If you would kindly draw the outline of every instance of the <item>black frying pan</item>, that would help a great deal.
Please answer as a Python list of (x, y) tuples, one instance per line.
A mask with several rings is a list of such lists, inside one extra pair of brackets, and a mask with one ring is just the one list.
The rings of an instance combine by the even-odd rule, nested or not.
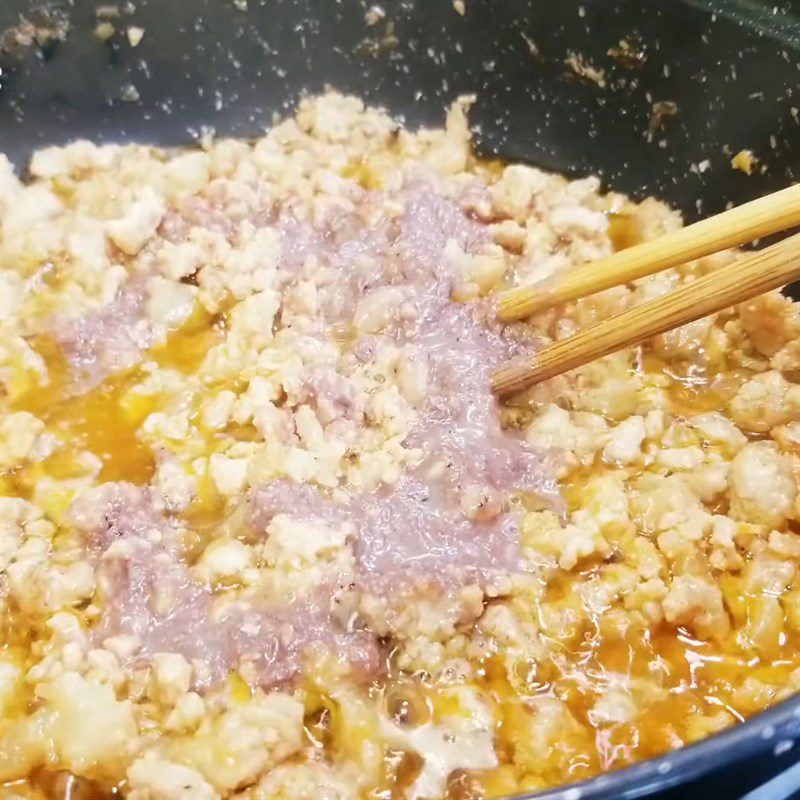
[[(460, 93), (475, 92), (479, 98), (471, 114), (480, 151), (570, 174), (599, 174), (608, 185), (639, 198), (654, 194), (681, 209), (687, 219), (707, 215), (800, 180), (800, 4), (795, 0), (684, 0), (465, 0), (466, 14), (460, 17), (450, 0), (382, 0), (387, 18), (373, 27), (365, 23), (366, 2), (355, 0), (139, 0), (117, 0), (124, 13), (115, 26), (137, 25), (146, 33), (136, 49), (119, 33), (104, 43), (93, 34), (101, 0), (4, 0), (0, 6), (0, 33), (19, 23), (21, 15), (45, 28), (69, 26), (63, 41), (43, 35), (34, 45), (18, 45), (7, 35), (0, 44), (0, 148), (22, 167), (33, 149), (85, 136), (98, 141), (136, 140), (174, 146), (211, 128), (221, 135), (255, 136), (268, 126), (273, 114), (288, 111), (302, 92), (317, 92), (328, 84), (389, 108), (412, 125), (442, 123), (443, 108)], [(566, 800), (637, 798), (737, 798), (799, 760), (800, 700), (797, 696), (737, 727), (669, 755), (572, 787), (538, 796)], [(572, 52), (605, 71), (605, 88), (577, 76), (564, 63)], [(759, 157), (759, 169), (750, 177), (730, 169), (731, 155), (748, 147)], [(622, 38), (631, 45), (626, 53), (619, 50)]]

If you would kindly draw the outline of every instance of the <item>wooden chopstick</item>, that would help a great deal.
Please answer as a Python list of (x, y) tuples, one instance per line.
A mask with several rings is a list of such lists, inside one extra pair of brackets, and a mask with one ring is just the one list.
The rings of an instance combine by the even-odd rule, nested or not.
[(610, 288), (685, 262), (780, 231), (800, 225), (800, 183), (649, 241), (639, 244), (597, 261), (584, 264), (552, 282), (545, 281), (508, 290), (498, 295), (498, 315), (501, 320), (508, 321), (525, 317), (547, 306), (556, 305)]
[(671, 293), (639, 305), (545, 348), (532, 356), (510, 362), (492, 375), (492, 388), (497, 395), (505, 395), (565, 372), (603, 356), (757, 296), (765, 292), (782, 286), (800, 277), (800, 234), (796, 234), (737, 262), (707, 274)]

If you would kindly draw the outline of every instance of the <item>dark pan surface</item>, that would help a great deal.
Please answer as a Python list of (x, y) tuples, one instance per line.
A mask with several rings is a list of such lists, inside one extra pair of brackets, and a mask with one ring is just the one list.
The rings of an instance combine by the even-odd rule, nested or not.
[[(31, 47), (13, 46), (0, 56), (3, 71), (0, 122), (3, 148), (22, 163), (34, 147), (84, 136), (107, 140), (133, 139), (176, 145), (209, 128), (225, 135), (253, 136), (268, 126), (273, 113), (288, 110), (302, 91), (318, 91), (328, 84), (386, 106), (413, 125), (441, 123), (444, 106), (462, 92), (479, 96), (472, 116), (481, 150), (572, 174), (597, 173), (617, 189), (639, 196), (656, 195), (681, 208), (689, 216), (711, 213), (800, 179), (800, 18), (789, 13), (797, 1), (770, 3), (761, 14), (754, 2), (710, 3), (721, 8), (717, 13), (673, 0), (567, 0), (531, 3), (524, 0), (465, 0), (466, 15), (456, 14), (450, 0), (387, 0), (385, 20), (371, 27), (364, 21), (367, 4), (353, 0), (171, 0), (138, 0), (132, 13), (110, 20), (119, 30), (107, 43), (94, 36), (99, 0), (51, 1), (49, 18), (70, 23), (64, 40)], [(9, 28), (42, 4), (33, 0), (5, 0), (0, 6), (0, 30)], [(605, 88), (577, 77), (564, 61), (574, 52), (605, 73)], [(751, 177), (730, 169), (730, 156), (746, 146), (760, 158), (760, 169)], [(676, 103), (676, 113), (654, 128), (653, 103)], [(146, 33), (138, 47), (131, 47), (123, 32), (129, 24), (143, 27)], [(625, 38), (635, 55), (625, 58), (608, 55)], [(749, 26), (754, 15), (768, 31), (762, 35)]]
[[(574, 175), (597, 174), (610, 186), (638, 197), (656, 195), (681, 209), (690, 220), (800, 180), (800, 4), (795, 0), (760, 3), (753, 0), (537, 0), (465, 0), (466, 15), (457, 14), (450, 0), (385, 0), (386, 19), (370, 27), (364, 17), (370, 3), (344, 0), (119, 0), (120, 16), (109, 20), (118, 31), (106, 42), (95, 35), (97, 1), (2, 0), (0, 14), (0, 147), (22, 168), (33, 149), (82, 137), (103, 141), (135, 140), (178, 146), (210, 129), (221, 135), (255, 136), (268, 127), (274, 114), (286, 113), (303, 92), (317, 92), (327, 84), (389, 108), (412, 125), (441, 124), (444, 106), (463, 92), (479, 98), (471, 114), (480, 151)], [(800, 701), (796, 697), (740, 726), (668, 756), (546, 796), (566, 800), (597, 798), (735, 798), (797, 761), (800, 732)], [(604, 72), (605, 87), (577, 75), (565, 62), (574, 53)], [(759, 168), (751, 177), (730, 169), (730, 157), (744, 147), (759, 158)], [(131, 24), (145, 29), (143, 42), (132, 48), (124, 33)], [(26, 21), (39, 26), (38, 42), (25, 43)], [(654, 118), (654, 104), (674, 104), (674, 113)], [(621, 39), (630, 45), (628, 56), (619, 53)]]

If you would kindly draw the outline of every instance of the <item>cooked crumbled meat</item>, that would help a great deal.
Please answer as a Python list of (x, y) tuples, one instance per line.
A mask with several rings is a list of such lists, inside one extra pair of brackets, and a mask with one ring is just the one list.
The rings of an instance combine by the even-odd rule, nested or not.
[[(499, 405), (489, 390), (493, 367), (675, 288), (739, 257), (735, 251), (701, 259), (506, 326), (495, 320), (492, 293), (505, 286), (561, 276), (620, 247), (620, 218), (633, 243), (679, 227), (679, 216), (651, 197), (637, 204), (588, 178), (571, 181), (529, 166), (480, 162), (471, 151), (464, 97), (449, 110), (445, 129), (410, 132), (357, 99), (330, 92), (308, 100), (256, 142), (204, 139), (202, 148), (166, 152), (140, 144), (97, 146), (83, 140), (35, 153), (26, 183), (0, 155), (0, 571), (0, 710), (3, 726), (0, 778), (17, 796), (36, 799), (53, 783), (136, 800), (333, 800), (387, 793), (414, 798), (509, 795), (585, 778), (710, 734), (798, 690), (800, 463), (800, 310), (776, 291), (550, 380)], [(574, 56), (572, 69), (602, 85), (603, 74)], [(678, 109), (663, 102), (654, 107), (653, 128)]]

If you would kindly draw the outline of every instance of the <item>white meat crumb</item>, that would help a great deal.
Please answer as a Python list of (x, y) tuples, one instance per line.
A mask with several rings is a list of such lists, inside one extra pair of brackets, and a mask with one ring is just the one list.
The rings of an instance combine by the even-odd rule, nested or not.
[(148, 754), (136, 760), (128, 770), (129, 794), (127, 795), (130, 800), (218, 800), (221, 796), (196, 770), (166, 760), (155, 755)]
[(176, 653), (157, 653), (153, 658), (152, 683), (152, 691), (154, 698), (168, 706), (174, 706), (180, 697), (190, 690), (192, 675), (192, 668), (188, 661), (181, 655)]
[(781, 453), (773, 442), (751, 442), (741, 449), (731, 464), (730, 479), (731, 517), (776, 526), (792, 515), (797, 492), (797, 485), (793, 475), (791, 458)]
[(646, 436), (645, 422), (641, 416), (635, 415), (628, 418), (611, 430), (609, 441), (603, 451), (604, 458), (608, 461), (624, 464), (632, 463), (641, 457), (641, 446)]
[(254, 562), (254, 554), (251, 547), (234, 539), (222, 538), (214, 541), (206, 548), (194, 568), (194, 572), (200, 580), (212, 585), (221, 581), (242, 580), (244, 571)]
[(166, 211), (166, 207), (162, 198), (150, 187), (141, 188), (135, 198), (128, 206), (124, 215), (108, 223), (106, 228), (108, 236), (112, 243), (125, 253), (129, 255), (136, 255), (154, 234)]

